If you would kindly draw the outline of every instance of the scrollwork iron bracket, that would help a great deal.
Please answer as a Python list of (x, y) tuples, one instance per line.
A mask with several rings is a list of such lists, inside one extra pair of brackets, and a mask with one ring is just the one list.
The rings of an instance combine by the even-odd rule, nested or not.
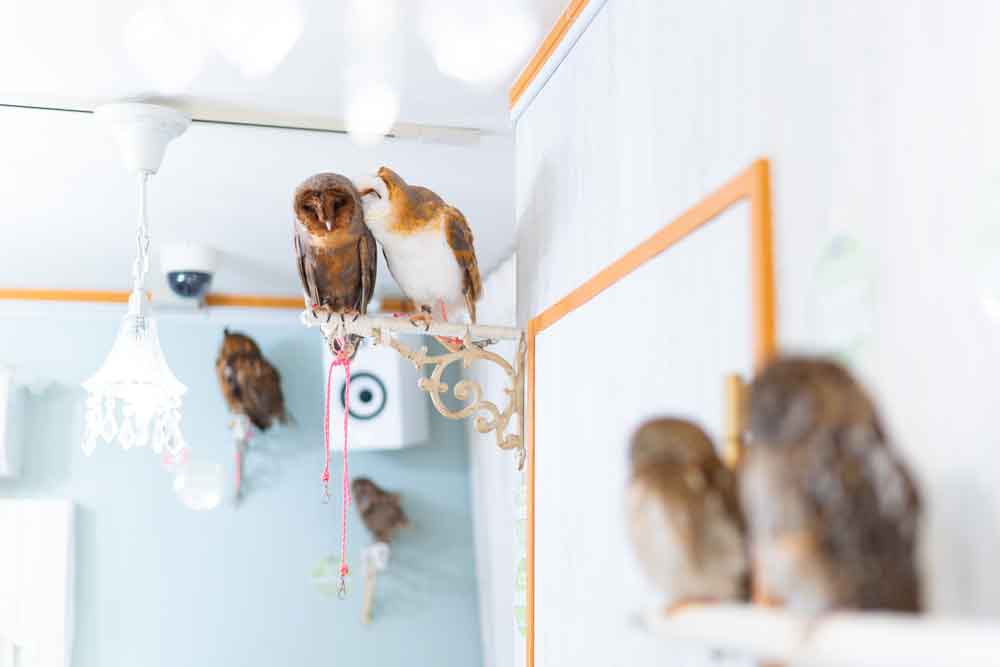
[[(306, 326), (319, 326), (328, 340), (354, 335), (365, 337), (377, 345), (386, 345), (411, 362), (419, 372), (426, 366), (431, 367), (430, 373), (419, 378), (418, 387), (427, 394), (438, 413), (451, 420), (474, 419), (473, 425), (477, 432), (484, 434), (493, 433), (499, 449), (515, 451), (518, 470), (522, 469), (526, 458), (524, 438), (524, 387), (526, 356), (526, 338), (523, 330), (516, 328), (431, 322), (417, 328), (406, 318), (331, 316), (305, 311), (301, 319)], [(458, 363), (465, 370), (477, 363), (491, 364), (503, 372), (509, 384), (504, 390), (505, 397), (499, 401), (488, 401), (479, 382), (464, 378), (451, 387), (442, 380), (446, 368)], [(413, 349), (400, 340), (400, 334), (424, 334), (437, 337), (445, 352), (440, 354), (429, 354), (426, 344)], [(516, 341), (515, 358), (511, 361), (487, 348), (501, 340)], [(443, 398), (449, 391), (463, 406), (454, 409), (445, 404)]]

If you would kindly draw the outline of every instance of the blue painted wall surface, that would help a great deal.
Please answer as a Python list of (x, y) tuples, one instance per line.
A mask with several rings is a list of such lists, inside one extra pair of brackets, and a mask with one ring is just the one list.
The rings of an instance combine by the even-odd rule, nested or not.
[[(297, 424), (256, 441), (248, 462), (249, 495), (237, 509), (227, 500), (214, 511), (199, 514), (185, 509), (172, 493), (172, 480), (151, 451), (126, 451), (102, 443), (89, 459), (80, 450), (83, 404), (78, 382), (95, 370), (111, 344), (121, 310), (108, 313), (71, 315), (43, 321), (36, 316), (6, 316), (0, 319), (0, 363), (13, 364), (21, 375), (58, 380), (41, 395), (28, 398), (22, 476), (16, 480), (0, 480), (0, 496), (69, 497), (78, 503), (75, 667), (280, 666), (354, 665), (468, 667), (481, 663), (467, 457), (463, 425), (431, 416), (432, 443), (397, 452), (357, 453), (350, 458), (352, 475), (364, 474), (401, 493), (413, 525), (396, 540), (391, 568), (379, 582), (380, 604), (374, 625), (360, 626), (361, 585), (359, 551), (370, 541), (352, 508), (349, 527), (353, 590), (346, 602), (316, 592), (309, 574), (320, 559), (338, 551), (339, 495), (328, 505), (321, 504), (319, 477), (322, 465), (322, 372), (318, 333), (289, 325), (228, 323), (252, 334), (283, 374), (285, 393)], [(223, 462), (229, 482), (233, 455), (226, 411), (214, 377), (214, 361), (223, 323), (189, 315), (160, 318), (160, 335), (170, 366), (188, 388), (183, 425), (195, 458)], [(335, 454), (334, 480), (339, 480), (339, 457)]]

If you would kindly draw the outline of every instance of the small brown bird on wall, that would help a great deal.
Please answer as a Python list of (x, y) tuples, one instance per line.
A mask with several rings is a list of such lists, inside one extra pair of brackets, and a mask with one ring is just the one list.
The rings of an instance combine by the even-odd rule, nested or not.
[[(294, 244), (298, 271), (308, 307), (314, 311), (324, 310), (329, 314), (365, 315), (375, 287), (377, 268), (377, 249), (375, 240), (365, 223), (361, 201), (352, 182), (340, 174), (322, 173), (306, 179), (295, 191), (293, 204), (296, 217)], [(357, 337), (351, 337), (356, 349)]]
[(708, 436), (695, 424), (681, 419), (659, 418), (644, 423), (631, 439), (630, 474), (627, 491), (628, 525), (631, 541), (642, 567), (658, 588), (670, 597), (675, 608), (689, 602), (745, 599), (748, 591), (748, 571), (743, 524), (734, 476), (719, 458)]
[(916, 552), (921, 510), (916, 486), (898, 457), (888, 444), (874, 403), (854, 379), (841, 365), (821, 359), (783, 358), (769, 365), (754, 381), (750, 390), (750, 437), (741, 478), (741, 494), (747, 517), (758, 587), (766, 595), (802, 612), (817, 613), (837, 609), (878, 609), (915, 612), (921, 610), (921, 593)]
[(258, 346), (250, 337), (240, 333), (234, 333), (225, 329), (223, 342), (216, 361), (216, 373), (225, 400), (232, 413), (245, 415), (258, 430), (267, 431), (275, 422), (286, 423), (288, 419), (281, 387), (280, 373), (262, 355)]
[(448, 320), (448, 312), (465, 309), (471, 322), (476, 323), (476, 301), (481, 297), (482, 285), (471, 231), (463, 214), (428, 188), (408, 185), (398, 174), (383, 166), (374, 178), (359, 181), (358, 189), (362, 196), (366, 224), (380, 243), (391, 273), (407, 297), (416, 304), (422, 315), (417, 318), (427, 320), (430, 315)]
[(351, 493), (363, 522), (375, 540), (379, 542), (389, 543), (400, 528), (409, 525), (407, 517), (401, 506), (399, 494), (385, 491), (370, 479), (362, 477), (358, 477), (351, 481)]

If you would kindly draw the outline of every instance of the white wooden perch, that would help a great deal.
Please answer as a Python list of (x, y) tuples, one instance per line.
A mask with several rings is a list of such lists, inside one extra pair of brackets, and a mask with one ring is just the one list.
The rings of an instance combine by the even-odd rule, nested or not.
[(872, 612), (838, 613), (814, 619), (799, 616), (780, 609), (734, 604), (689, 606), (669, 614), (664, 608), (642, 614), (647, 629), (661, 638), (692, 643), (761, 660), (813, 667), (910, 667), (956, 665), (974, 665), (978, 667), (1000, 667), (1000, 621)]
[(341, 336), (344, 332), (369, 338), (378, 339), (380, 335), (392, 333), (397, 334), (425, 335), (458, 338), (465, 338), (467, 334), (474, 340), (518, 340), (525, 334), (522, 328), (432, 321), (425, 327), (423, 323), (414, 323), (407, 317), (375, 316), (360, 316), (355, 319), (350, 316), (345, 316), (342, 321), (340, 315), (335, 315), (328, 319), (325, 313), (314, 314), (306, 309), (299, 318), (306, 327), (321, 327), (330, 334), (339, 330)]
[[(438, 412), (448, 419), (463, 419), (475, 416), (474, 425), (479, 433), (495, 433), (497, 445), (502, 449), (517, 451), (517, 467), (522, 469), (525, 459), (525, 447), (523, 438), (524, 404), (524, 377), (526, 358), (526, 341), (524, 331), (518, 328), (433, 321), (416, 324), (407, 317), (369, 316), (342, 316), (305, 310), (300, 319), (306, 327), (320, 327), (327, 340), (355, 335), (370, 339), (373, 343), (392, 347), (419, 370), (426, 365), (432, 366), (431, 375), (418, 379), (418, 387), (427, 393)], [(463, 368), (468, 368), (476, 361), (492, 363), (507, 375), (511, 385), (505, 389), (506, 401), (501, 405), (484, 399), (481, 385), (465, 378), (456, 383), (452, 393), (457, 400), (467, 403), (454, 411), (444, 404), (441, 396), (449, 391), (449, 385), (442, 381), (444, 370), (452, 364), (460, 361)], [(400, 342), (399, 335), (427, 335), (458, 340), (458, 344), (448, 344), (442, 354), (429, 355), (426, 345), (414, 350)], [(502, 340), (517, 341), (516, 356), (512, 363), (486, 348)], [(517, 432), (510, 432), (509, 428), (515, 413), (517, 417)]]

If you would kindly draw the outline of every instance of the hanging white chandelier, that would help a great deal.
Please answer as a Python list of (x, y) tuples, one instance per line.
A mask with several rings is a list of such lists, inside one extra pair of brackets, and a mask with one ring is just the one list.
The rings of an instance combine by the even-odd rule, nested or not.
[(156, 453), (166, 452), (175, 458), (186, 446), (181, 429), (181, 401), (186, 388), (174, 375), (166, 363), (159, 342), (156, 324), (144, 285), (149, 266), (150, 237), (147, 219), (146, 188), (148, 177), (158, 170), (169, 142), (184, 132), (191, 121), (187, 115), (167, 107), (138, 103), (122, 103), (102, 106), (94, 114), (107, 124), (117, 141), (127, 168), (138, 177), (139, 210), (137, 233), (137, 254), (132, 271), (133, 282), (127, 312), (123, 318), (117, 337), (105, 362), (95, 374), (83, 383), (87, 396), (83, 450), (88, 456), (94, 451), (99, 439), (109, 443), (116, 439), (123, 449), (151, 446)]

